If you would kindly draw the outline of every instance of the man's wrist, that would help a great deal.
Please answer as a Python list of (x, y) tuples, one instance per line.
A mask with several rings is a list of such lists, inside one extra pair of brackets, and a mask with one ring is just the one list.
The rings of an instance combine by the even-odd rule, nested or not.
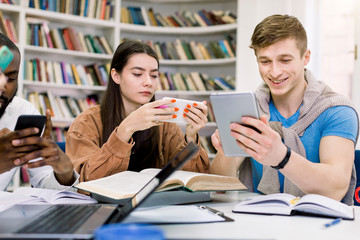
[(283, 169), (288, 162), (290, 158), (291, 154), (291, 150), (287, 145), (286, 148), (287, 146), (287, 151), (285, 156), (283, 160), (276, 166), (270, 166), (273, 168), (278, 170)]

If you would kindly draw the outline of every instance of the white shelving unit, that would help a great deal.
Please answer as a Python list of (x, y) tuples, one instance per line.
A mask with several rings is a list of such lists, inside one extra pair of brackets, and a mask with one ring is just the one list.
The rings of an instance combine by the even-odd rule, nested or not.
[[(178, 28), (164, 27), (142, 26), (131, 24), (120, 23), (121, 6), (144, 6), (146, 9), (150, 7), (165, 16), (181, 10), (189, 9), (193, 12), (203, 9), (210, 10), (230, 10), (236, 14), (239, 0), (154, 0), (113, 0), (114, 10), (112, 20), (102, 20), (36, 9), (27, 7), (29, 1), (21, 0), (15, 0), (15, 5), (0, 4), (0, 10), (5, 17), (9, 17), (14, 22), (18, 37), (18, 45), (22, 58), (20, 69), (18, 94), (22, 96), (24, 92), (36, 91), (40, 92), (51, 91), (53, 95), (64, 95), (78, 97), (94, 94), (100, 95), (105, 90), (105, 86), (82, 86), (76, 85), (35, 82), (24, 79), (24, 59), (40, 58), (49, 61), (65, 61), (76, 64), (88, 64), (97, 63), (104, 64), (111, 61), (112, 55), (90, 53), (32, 46), (26, 44), (27, 34), (27, 17), (45, 19), (50, 28), (63, 28), (69, 26), (84, 33), (105, 36), (114, 51), (122, 39), (126, 38), (146, 40), (173, 41), (177, 38), (187, 41), (194, 40), (205, 42), (223, 39), (225, 34), (237, 35), (238, 24), (229, 24), (206, 27), (188, 27)], [(236, 58), (228, 58), (224, 59), (200, 60), (160, 60), (160, 71), (177, 72), (189, 72), (194, 71), (203, 72), (211, 76), (229, 75), (236, 77)], [(170, 96), (196, 100), (209, 100), (210, 91), (195, 92), (190, 91), (158, 91), (156, 97)], [(65, 127), (70, 125), (73, 119), (53, 119), (53, 126)], [(216, 127), (216, 123), (209, 123), (199, 134), (211, 135)]]

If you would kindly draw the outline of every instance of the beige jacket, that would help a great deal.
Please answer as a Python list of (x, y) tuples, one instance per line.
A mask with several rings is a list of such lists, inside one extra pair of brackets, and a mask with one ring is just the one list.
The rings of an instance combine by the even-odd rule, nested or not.
[[(88, 181), (111, 175), (119, 172), (126, 171), (128, 167), (133, 144), (120, 140), (114, 130), (105, 144), (100, 147), (100, 143), (102, 138), (102, 125), (99, 105), (86, 110), (75, 119), (68, 131), (66, 138), (66, 153), (72, 161), (77, 172), (80, 173), (80, 181)], [(166, 123), (159, 127), (160, 134), (159, 145), (159, 158), (156, 162), (156, 167), (161, 168), (166, 165), (168, 161), (187, 145), (183, 133), (177, 124), (171, 123)], [(209, 160), (207, 154), (201, 146), (200, 151), (189, 161), (183, 166), (183, 170), (208, 173), (209, 169)]]

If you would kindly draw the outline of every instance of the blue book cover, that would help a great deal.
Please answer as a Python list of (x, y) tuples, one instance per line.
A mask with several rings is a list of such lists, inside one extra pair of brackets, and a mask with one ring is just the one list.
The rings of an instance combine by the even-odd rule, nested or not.
[(88, 0), (85, 0), (84, 13), (84, 17), (87, 17), (88, 15)]
[(230, 54), (229, 54), (227, 49), (224, 43), (224, 40), (219, 40), (219, 42), (218, 42), (221, 49), (224, 53), (227, 58), (230, 58)]
[(33, 30), (34, 42), (34, 46), (39, 46), (39, 24), (35, 24), (32, 26), (34, 26)]
[(204, 13), (205, 12), (199, 11), (198, 12), (199, 16), (203, 19), (208, 26), (212, 26), (213, 24), (212, 23), (207, 17)]
[(65, 62), (60, 62), (61, 70), (63, 80), (63, 84), (64, 83), (68, 84), (69, 82), (67, 74), (65, 68)]
[(49, 11), (53, 11), (56, 12), (56, 0), (48, 0), (48, 9)]

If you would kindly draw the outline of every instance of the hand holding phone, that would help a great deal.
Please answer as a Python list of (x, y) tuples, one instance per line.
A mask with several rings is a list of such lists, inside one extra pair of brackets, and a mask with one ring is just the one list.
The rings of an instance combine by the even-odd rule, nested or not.
[(46, 117), (42, 115), (20, 115), (17, 121), (15, 128), (15, 130), (19, 130), (29, 128), (35, 127), (39, 129), (37, 136), (41, 136), (42, 133), (46, 123)]
[(187, 105), (193, 106), (194, 102), (195, 103), (199, 105), (204, 105), (204, 103), (203, 102), (190, 100), (181, 99), (165, 97), (162, 99), (175, 99), (176, 101), (176, 102), (169, 104), (165, 106), (160, 106), (159, 108), (169, 107), (173, 108), (177, 108), (180, 110), (178, 111), (177, 112), (177, 117), (175, 118), (166, 120), (166, 122), (172, 122), (180, 124), (188, 124), (188, 122), (184, 119), (183, 115), (184, 113), (184, 109), (188, 108), (187, 107)]

